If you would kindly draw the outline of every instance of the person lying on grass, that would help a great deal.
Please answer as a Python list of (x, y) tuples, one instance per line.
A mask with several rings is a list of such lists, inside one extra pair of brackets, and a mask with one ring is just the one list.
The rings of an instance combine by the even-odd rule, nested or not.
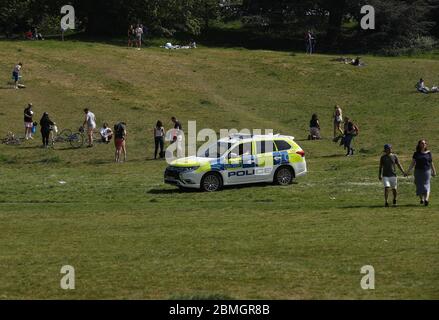
[(438, 93), (439, 91), (439, 90), (438, 86), (433, 86), (431, 89), (425, 85), (425, 82), (422, 77), (417, 83), (415, 87), (416, 87), (417, 91), (424, 94), (434, 93)]

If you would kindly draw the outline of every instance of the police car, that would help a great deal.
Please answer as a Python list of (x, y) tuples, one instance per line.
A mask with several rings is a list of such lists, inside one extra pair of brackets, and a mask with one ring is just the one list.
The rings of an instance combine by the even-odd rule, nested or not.
[(165, 183), (177, 186), (183, 189), (199, 189), (209, 192), (219, 191), (223, 186), (227, 186), (258, 183), (273, 183), (284, 186), (291, 184), (295, 178), (303, 176), (308, 172), (305, 157), (305, 153), (299, 145), (294, 141), (294, 137), (278, 135), (251, 135), (237, 134), (220, 140), (215, 144), (200, 151), (197, 156), (179, 159), (172, 162), (170, 166), (166, 169), (164, 177)]

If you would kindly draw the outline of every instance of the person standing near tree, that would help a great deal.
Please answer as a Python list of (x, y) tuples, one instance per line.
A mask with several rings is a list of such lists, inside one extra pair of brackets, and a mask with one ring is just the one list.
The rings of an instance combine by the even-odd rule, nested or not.
[(305, 38), (306, 42), (307, 54), (313, 55), (315, 47), (315, 42), (316, 40), (314, 35), (310, 29), (306, 34)]
[(137, 50), (141, 50), (142, 42), (143, 31), (143, 27), (140, 25), (138, 25), (135, 31), (136, 36)]
[(393, 206), (397, 206), (397, 195), (398, 197), (397, 189), (398, 183), (397, 176), (396, 167), (398, 167), (405, 177), (407, 176), (397, 156), (392, 151), (392, 147), (390, 144), (386, 144), (384, 147), (385, 154), (381, 157), (380, 161), (379, 174), (379, 180), (383, 182), (385, 190), (385, 207), (389, 207), (389, 203), (388, 201), (390, 190), (392, 190), (393, 194)]
[(413, 156), (413, 159), (408, 172), (409, 173), (415, 168), (414, 172), (416, 189), (417, 196), (419, 196), (421, 205), (429, 206), (431, 187), (431, 178), (436, 176), (437, 172), (434, 164), (432, 155), (428, 148), (427, 140), (419, 140), (416, 150)]

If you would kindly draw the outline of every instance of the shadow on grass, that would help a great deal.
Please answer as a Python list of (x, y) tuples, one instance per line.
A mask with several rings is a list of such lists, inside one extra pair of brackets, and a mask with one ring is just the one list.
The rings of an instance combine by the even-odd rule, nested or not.
[[(199, 189), (190, 189), (180, 188), (176, 187), (175, 189), (152, 189), (147, 192), (149, 194), (162, 195), (182, 193), (201, 193), (203, 192)], [(220, 191), (216, 191), (218, 192), (230, 190), (236, 190), (256, 188), (264, 188), (271, 187), (274, 185), (271, 183), (258, 183), (254, 184), (247, 184), (231, 186), (226, 186)], [(273, 201), (269, 199), (267, 200), (263, 200), (260, 202), (271, 202)], [(298, 185), (298, 183), (293, 181), (292, 185)], [(280, 186), (277, 187), (281, 188)]]
[(381, 209), (379, 208), (385, 209), (389, 209), (408, 208), (415, 208), (420, 207), (420, 205), (410, 204), (406, 205), (399, 205), (395, 207), (392, 206), (392, 205), (388, 208), (384, 207), (384, 205), (371, 205), (367, 206), (365, 205), (349, 206), (344, 206), (339, 208), (342, 209)]

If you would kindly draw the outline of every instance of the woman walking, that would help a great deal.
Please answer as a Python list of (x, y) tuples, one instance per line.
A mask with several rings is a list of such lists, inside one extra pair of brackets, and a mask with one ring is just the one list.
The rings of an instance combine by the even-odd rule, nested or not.
[(165, 130), (161, 121), (159, 120), (156, 125), (154, 129), (155, 149), (155, 154), (154, 158), (156, 161), (158, 153), (158, 152), (160, 148), (160, 153), (159, 155), (161, 159), (164, 157), (164, 144)]
[(42, 136), (43, 148), (48, 148), (49, 144), (49, 141), (50, 133), (53, 129), (53, 126), (56, 124), (49, 118), (49, 114), (46, 112), (45, 112), (42, 117), (40, 121), (41, 131)]
[(431, 181), (431, 176), (436, 177), (436, 169), (434, 165), (431, 152), (428, 149), (428, 145), (426, 140), (420, 140), (417, 146), (416, 151), (413, 156), (413, 160), (408, 171), (409, 174), (415, 167), (414, 175), (415, 179), (416, 189), (417, 196), (419, 196), (421, 205), (428, 206), (430, 201)]

